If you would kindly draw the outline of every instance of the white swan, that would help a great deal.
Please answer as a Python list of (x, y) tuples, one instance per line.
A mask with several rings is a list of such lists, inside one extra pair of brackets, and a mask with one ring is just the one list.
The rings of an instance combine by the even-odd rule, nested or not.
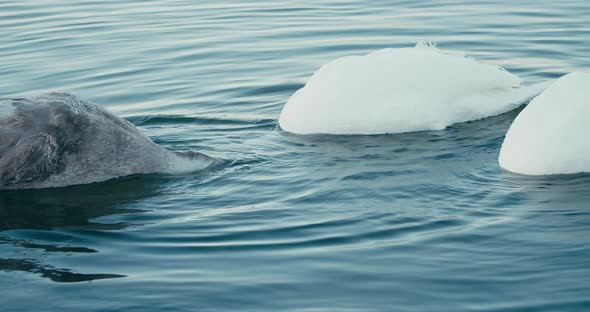
[(456, 123), (479, 119), (503, 113), (514, 109), (542, 91), (546, 84), (521, 87), (521, 79), (496, 66), (480, 63), (472, 59), (456, 55), (445, 54), (432, 45), (420, 43), (413, 48), (383, 49), (365, 56), (350, 56), (337, 59), (323, 66), (312, 76), (304, 87), (296, 92), (285, 105), (280, 115), (279, 124), (284, 131), (300, 134), (371, 134), (398, 133), (427, 130), (439, 130)]
[(499, 157), (499, 163), (502, 168), (513, 172), (530, 175), (570, 174), (590, 171), (590, 73), (576, 72), (561, 77), (538, 96), (517, 116), (506, 135)]

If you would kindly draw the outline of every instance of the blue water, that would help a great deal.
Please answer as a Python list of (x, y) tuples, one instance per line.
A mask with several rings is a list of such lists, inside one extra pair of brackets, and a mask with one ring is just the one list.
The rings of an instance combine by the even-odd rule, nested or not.
[(572, 71), (590, 68), (590, 4), (586, 1), (398, 1), (394, 0), (242, 1), (6, 1), (0, 2), (0, 97), (28, 96), (53, 91), (69, 92), (105, 106), (135, 124), (158, 143), (172, 150), (198, 150), (228, 161), (216, 170), (193, 174), (133, 176), (95, 184), (56, 189), (0, 192), (0, 306), (2, 311), (580, 311), (590, 311), (590, 176), (526, 177), (507, 173), (498, 167), (497, 158), (503, 137), (518, 111), (438, 131), (378, 136), (296, 136), (277, 130), (277, 118), (284, 103), (320, 65), (341, 56), (367, 53), (380, 48), (413, 46), (419, 40), (432, 40), (445, 50), (461, 51), (477, 59), (504, 67), (531, 83), (552, 79)]

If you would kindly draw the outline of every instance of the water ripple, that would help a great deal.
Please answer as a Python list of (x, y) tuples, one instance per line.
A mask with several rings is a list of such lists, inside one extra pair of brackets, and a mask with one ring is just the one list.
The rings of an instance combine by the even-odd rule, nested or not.
[[(0, 286), (4, 286), (2, 303), (5, 310), (118, 311), (207, 310), (252, 311), (307, 310), (370, 311), (412, 310), (427, 311), (584, 311), (588, 305), (590, 202), (590, 175), (525, 177), (500, 170), (496, 161), (505, 133), (520, 110), (435, 131), (379, 136), (298, 136), (278, 130), (276, 121), (283, 105), (321, 65), (341, 56), (365, 54), (378, 49), (411, 46), (422, 40), (431, 40), (443, 48), (503, 67), (533, 83), (557, 78), (566, 72), (589, 69), (590, 7), (585, 1), (419, 1), (399, 0), (248, 1), (27, 1), (0, 1), (0, 97), (20, 97), (54, 91), (70, 92), (97, 103), (128, 119), (159, 144), (173, 150), (199, 150), (226, 160), (224, 165), (211, 171), (187, 174), (134, 176), (95, 184), (57, 189), (0, 192)], [(0, 116), (12, 108), (0, 105)]]

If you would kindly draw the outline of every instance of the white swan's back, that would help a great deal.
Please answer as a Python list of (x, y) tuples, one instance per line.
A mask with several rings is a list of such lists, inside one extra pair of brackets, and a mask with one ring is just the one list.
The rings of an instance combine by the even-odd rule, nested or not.
[(520, 78), (496, 66), (480, 63), (472, 59), (461, 56), (445, 54), (431, 45), (419, 44), (413, 48), (383, 49), (364, 56), (350, 56), (337, 59), (321, 67), (309, 80), (305, 86), (293, 95), (283, 109), (279, 119), (280, 127), (286, 131), (301, 134), (323, 133), (328, 134), (380, 134), (442, 129), (455, 123), (475, 120), (510, 111), (540, 92), (543, 88), (538, 86), (522, 88)]
[(587, 137), (590, 133), (590, 72), (574, 72), (561, 77), (530, 103), (516, 118), (507, 133), (499, 155), (499, 163), (502, 168), (517, 173), (533, 175), (571, 174), (575, 173), (590, 172), (590, 141)]

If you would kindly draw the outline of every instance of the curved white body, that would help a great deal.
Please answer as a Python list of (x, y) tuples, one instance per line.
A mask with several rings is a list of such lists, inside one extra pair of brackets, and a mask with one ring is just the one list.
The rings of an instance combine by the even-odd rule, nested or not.
[(576, 72), (561, 77), (529, 104), (517, 117), (508, 131), (499, 156), (499, 163), (502, 168), (513, 172), (530, 175), (568, 174), (586, 172), (590, 172), (590, 73)]
[(380, 134), (442, 129), (456, 123), (480, 119), (512, 110), (540, 92), (544, 86), (520, 87), (521, 79), (496, 66), (481, 63), (463, 56), (444, 54), (434, 47), (419, 43), (415, 48), (383, 49), (365, 56), (354, 56), (339, 58), (321, 67), (309, 80), (306, 85), (292, 96), (284, 107), (279, 119), (279, 125), (285, 131), (300, 134)]

